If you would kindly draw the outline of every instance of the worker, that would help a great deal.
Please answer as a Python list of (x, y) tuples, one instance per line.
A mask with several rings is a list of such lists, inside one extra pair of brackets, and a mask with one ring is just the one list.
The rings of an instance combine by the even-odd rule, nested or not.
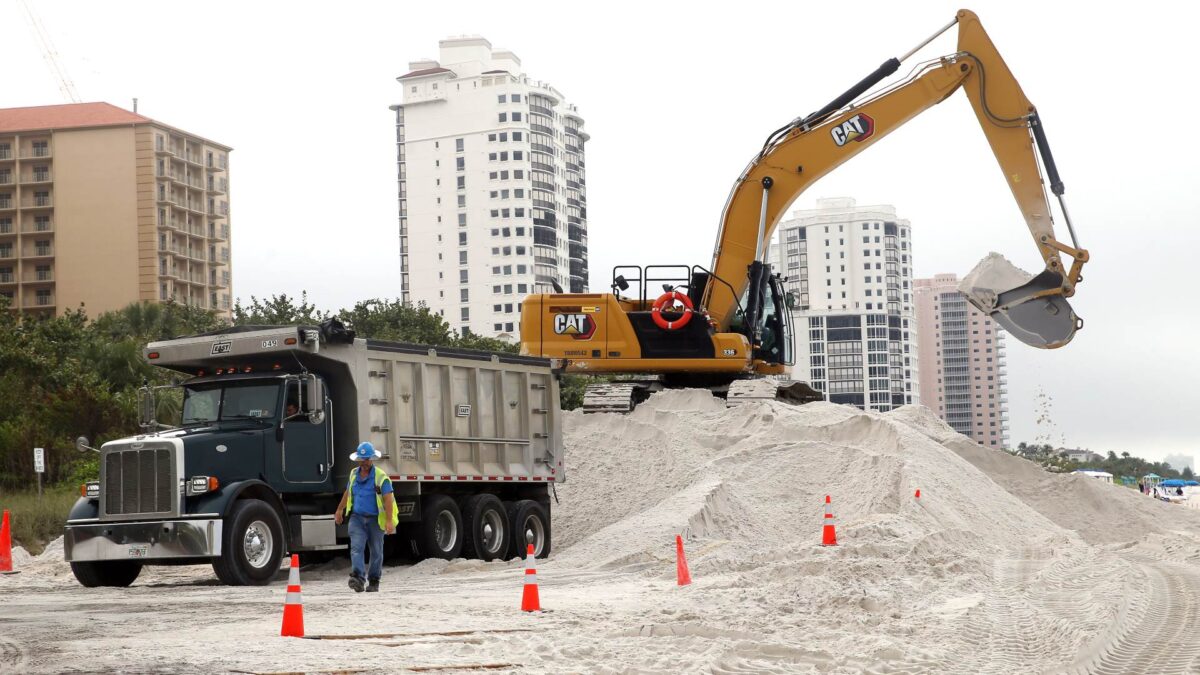
[[(395, 505), (391, 480), (384, 471), (373, 465), (374, 460), (381, 458), (381, 453), (369, 442), (362, 442), (349, 457), (359, 465), (350, 472), (346, 489), (334, 515), (335, 523), (340, 525), (347, 517), (351, 544), (351, 558), (352, 566), (348, 586), (356, 592), (366, 592), (378, 592), (382, 573), (384, 534), (395, 534), (398, 515)], [(369, 542), (370, 552), (370, 569), (365, 571), (364, 554)]]

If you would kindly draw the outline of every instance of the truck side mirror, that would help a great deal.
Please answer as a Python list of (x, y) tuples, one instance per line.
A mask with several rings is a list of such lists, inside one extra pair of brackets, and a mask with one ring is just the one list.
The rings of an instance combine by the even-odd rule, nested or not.
[(303, 401), (306, 413), (311, 424), (321, 424), (324, 420), (325, 390), (323, 380), (312, 374), (307, 374), (304, 383), (305, 388)]
[(139, 426), (143, 428), (153, 428), (156, 423), (156, 404), (153, 390), (148, 386), (144, 386), (138, 389), (138, 398)]

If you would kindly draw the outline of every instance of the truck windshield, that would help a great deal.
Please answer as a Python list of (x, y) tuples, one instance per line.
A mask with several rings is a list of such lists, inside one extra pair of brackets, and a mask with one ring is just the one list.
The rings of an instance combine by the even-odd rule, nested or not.
[(279, 385), (274, 383), (270, 384), (235, 384), (210, 383), (191, 387), (185, 387), (182, 421), (184, 425), (222, 420), (271, 418), (275, 416), (279, 395)]

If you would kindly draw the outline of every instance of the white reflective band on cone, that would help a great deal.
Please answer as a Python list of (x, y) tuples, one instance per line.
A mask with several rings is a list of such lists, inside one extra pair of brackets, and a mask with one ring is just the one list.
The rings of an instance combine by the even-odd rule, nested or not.
[(299, 573), (299, 569), (295, 567), (290, 568), (288, 586), (300, 586)]
[(302, 605), (301, 592), (288, 592), (286, 596), (285, 605)]
[(537, 581), (536, 574), (528, 574), (525, 579), (526, 579), (525, 583), (528, 587), (528, 585), (536, 585)]
[(822, 521), (823, 526), (824, 525), (833, 525), (837, 522), (835, 518), (827, 518)]

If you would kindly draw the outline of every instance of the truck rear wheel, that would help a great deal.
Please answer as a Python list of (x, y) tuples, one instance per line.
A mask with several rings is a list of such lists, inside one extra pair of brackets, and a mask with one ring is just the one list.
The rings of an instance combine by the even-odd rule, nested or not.
[(70, 563), (73, 574), (82, 585), (89, 588), (98, 587), (128, 587), (139, 575), (143, 566), (140, 562), (116, 560), (118, 561), (100, 561), (74, 562)]
[(510, 538), (511, 529), (508, 514), (499, 498), (491, 494), (479, 494), (468, 498), (463, 507), (464, 537), (462, 552), (463, 558), (475, 558), (486, 561), (490, 561), (506, 557), (511, 547)]
[(422, 520), (418, 541), (421, 557), (426, 558), (453, 559), (459, 556), (463, 548), (464, 530), (462, 514), (456, 502), (446, 495), (427, 495), (422, 505)]
[(550, 520), (545, 508), (536, 501), (524, 500), (506, 504), (512, 526), (513, 556), (523, 559), (526, 557), (528, 543), (533, 543), (535, 558), (547, 558), (551, 549), (551, 537)]
[(285, 544), (281, 522), (275, 510), (265, 502), (255, 499), (245, 499), (235, 503), (224, 522), (221, 557), (214, 559), (212, 565), (219, 579), (226, 585), (267, 585), (279, 570)]

